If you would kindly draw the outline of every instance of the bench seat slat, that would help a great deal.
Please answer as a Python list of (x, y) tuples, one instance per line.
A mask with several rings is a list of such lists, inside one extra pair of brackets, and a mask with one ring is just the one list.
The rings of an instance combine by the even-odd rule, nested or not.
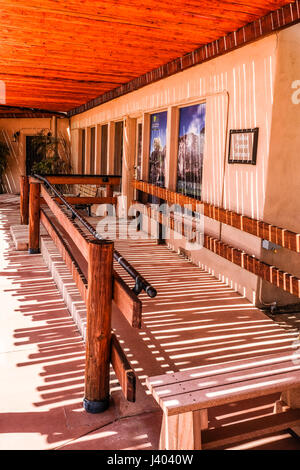
[(169, 385), (206, 377), (214, 376), (231, 372), (246, 370), (255, 367), (264, 367), (270, 364), (277, 364), (291, 360), (300, 360), (300, 350), (291, 350), (284, 353), (276, 353), (249, 359), (242, 359), (242, 360), (226, 362), (211, 366), (203, 366), (180, 372), (170, 374), (166, 374), (158, 376), (148, 377), (146, 381), (148, 387), (151, 392), (157, 388), (165, 385)]
[(244, 369), (244, 370), (226, 374), (212, 375), (210, 377), (200, 378), (168, 385), (161, 387), (156, 387), (153, 394), (159, 399), (165, 398), (164, 399), (186, 393), (196, 392), (199, 390), (216, 387), (221, 387), (226, 385), (235, 384), (255, 379), (265, 378), (270, 376), (297, 371), (300, 371), (300, 362), (297, 364), (292, 361), (288, 361), (282, 363), (269, 365), (264, 367)]
[(300, 365), (298, 370), (280, 374), (275, 374), (257, 379), (242, 381), (244, 382), (202, 389), (189, 393), (161, 398), (154, 391), (153, 395), (159, 403), (165, 413), (170, 416), (175, 414), (193, 411), (218, 406), (236, 401), (240, 401), (248, 399), (267, 395), (299, 387), (300, 385)]

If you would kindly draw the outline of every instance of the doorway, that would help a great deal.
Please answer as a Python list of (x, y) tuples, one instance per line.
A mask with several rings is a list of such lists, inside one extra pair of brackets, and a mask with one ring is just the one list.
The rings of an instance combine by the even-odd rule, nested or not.
[(32, 174), (32, 168), (35, 162), (39, 163), (42, 159), (42, 155), (38, 155), (37, 151), (37, 147), (36, 136), (26, 136), (26, 175), (28, 176)]

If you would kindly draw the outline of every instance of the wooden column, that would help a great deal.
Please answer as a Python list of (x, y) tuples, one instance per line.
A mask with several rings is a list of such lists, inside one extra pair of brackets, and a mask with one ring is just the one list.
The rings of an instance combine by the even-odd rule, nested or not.
[(106, 197), (113, 197), (113, 186), (109, 184), (106, 187)]
[(166, 188), (176, 192), (177, 180), (177, 165), (178, 143), (179, 117), (179, 109), (176, 107), (169, 107), (168, 110), (167, 135), (166, 156), (166, 165), (165, 184)]
[(126, 217), (129, 209), (133, 202), (133, 197), (134, 193), (132, 183), (134, 176), (135, 153), (136, 137), (136, 119), (126, 117), (124, 124), (123, 154), (122, 173), (122, 194), (126, 199)]
[(29, 208), (29, 254), (35, 254), (40, 252), (39, 242), (40, 230), (40, 183), (35, 183), (30, 183)]
[(108, 132), (107, 153), (107, 174), (112, 175), (114, 175), (114, 162), (115, 132), (115, 123), (111, 121), (111, 122), (108, 123)]
[(27, 176), (20, 176), (20, 211), (21, 225), (28, 225), (29, 217), (29, 181)]
[(100, 241), (95, 241), (89, 242), (88, 273), (87, 318), (86, 351), (85, 386), (85, 397), (83, 403), (85, 410), (90, 413), (99, 413), (105, 411), (109, 405), (109, 375), (110, 363), (111, 329), (112, 289), (113, 251), (114, 246), (113, 242), (104, 240)]

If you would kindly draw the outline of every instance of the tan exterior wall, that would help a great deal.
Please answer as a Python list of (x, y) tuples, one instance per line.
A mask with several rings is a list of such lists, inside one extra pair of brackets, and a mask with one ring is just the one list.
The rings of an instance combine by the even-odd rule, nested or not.
[[(0, 119), (0, 138), (6, 141), (10, 150), (10, 154), (8, 158), (8, 167), (4, 176), (3, 175), (4, 191), (11, 193), (19, 193), (19, 176), (25, 174), (26, 174), (26, 136), (33, 135), (44, 129), (51, 131), (54, 135), (53, 120), (50, 118), (30, 118), (18, 119), (10, 118), (8, 119)], [(68, 144), (69, 141), (69, 131), (68, 133), (69, 120), (63, 118), (61, 119), (57, 119), (58, 135), (64, 138)], [(12, 142), (13, 136), (15, 132), (20, 132), (20, 135), (16, 142)]]
[[(298, 24), (281, 32), (279, 36), (277, 55), (277, 66), (275, 78), (273, 112), (270, 139), (270, 148), (266, 179), (266, 195), (263, 216), (263, 220), (295, 232), (300, 233), (300, 212), (299, 208), (300, 194), (300, 101), (299, 97), (300, 83), (300, 25)], [(300, 256), (280, 247), (275, 254), (263, 250), (262, 256), (265, 261), (295, 275), (300, 277)], [(267, 283), (263, 283), (263, 301), (268, 302), (274, 295), (274, 288)], [(285, 301), (287, 300), (295, 302), (295, 297), (288, 296), (288, 299), (280, 293), (280, 298)]]
[[(72, 136), (78, 134), (78, 129), (112, 121), (142, 118), (147, 125), (143, 134), (143, 178), (147, 175), (149, 113), (168, 110), (167, 174), (166, 179), (168, 188), (174, 189), (176, 178), (177, 139), (175, 127), (178, 123), (178, 106), (186, 105), (205, 101), (207, 105), (206, 130), (206, 140), (202, 199), (249, 216), (300, 232), (300, 216), (297, 210), (300, 188), (299, 180), (300, 160), (297, 152), (300, 143), (299, 108), (291, 102), (291, 85), (294, 80), (300, 80), (299, 33), (300, 25), (296, 25), (238, 50), (155, 83), (72, 118), (71, 122)], [(259, 303), (259, 297), (265, 302), (278, 301), (284, 303), (297, 302), (296, 298), (260, 281), (257, 277), (202, 248), (202, 250), (193, 253), (193, 261), (209, 270), (254, 302)], [(236, 247), (265, 260), (293, 274), (300, 275), (299, 255), (281, 250), (275, 255), (261, 248), (261, 240), (232, 228), (207, 219), (205, 223), (205, 231)], [(227, 163), (229, 129), (259, 128), (257, 165), (231, 165)], [(125, 146), (125, 170), (131, 171), (132, 159), (127, 158)], [(186, 245), (181, 241), (173, 241), (175, 248)]]
[[(266, 177), (272, 116), (273, 94), (277, 52), (277, 36), (273, 35), (269, 37), (228, 54), (165, 79), (72, 118), (71, 122), (72, 134), (76, 135), (77, 129), (120, 119), (144, 117), (153, 112), (169, 110), (169, 124), (176, 121), (177, 106), (205, 101), (207, 106), (206, 127), (206, 141), (204, 161), (203, 188), (203, 200), (237, 211), (256, 218), (262, 218), (265, 198)], [(206, 250), (203, 249), (193, 254), (194, 261), (214, 271), (216, 275), (222, 274), (235, 288), (252, 300), (257, 288), (257, 278)], [(257, 165), (227, 165), (228, 129), (248, 128), (260, 127)], [(206, 220), (205, 227), (206, 232), (217, 237), (222, 236), (222, 240), (256, 255), (260, 255), (261, 240), (225, 226), (221, 228), (219, 223)], [(176, 158), (177, 144), (176, 131), (169, 126), (167, 149), (168, 186), (173, 190), (176, 179)], [(144, 149), (144, 159), (147, 159), (148, 148)], [(182, 241), (176, 241), (174, 245), (185, 245)], [(76, 159), (76, 153), (72, 156)]]

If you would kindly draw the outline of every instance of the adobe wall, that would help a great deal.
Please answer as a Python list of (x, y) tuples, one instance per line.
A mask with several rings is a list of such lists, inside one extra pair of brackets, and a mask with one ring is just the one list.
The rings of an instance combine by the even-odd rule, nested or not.
[[(300, 166), (295, 149), (295, 136), (299, 129), (299, 108), (291, 104), (290, 76), (300, 79), (298, 50), (299, 24), (215, 59), (172, 76), (71, 118), (71, 130), (75, 161), (78, 161), (78, 143), (79, 129), (120, 120), (131, 121), (143, 117), (144, 124), (149, 127), (149, 113), (169, 110), (167, 153), (167, 186), (173, 190), (176, 178), (177, 138), (175, 129), (179, 106), (205, 101), (207, 105), (206, 132), (202, 200), (209, 202), (257, 219), (284, 226), (300, 232), (299, 214), (295, 218), (296, 200), (300, 188), (297, 184)], [(260, 280), (254, 275), (217, 256), (205, 249), (193, 253), (193, 261), (209, 270), (254, 302), (259, 303), (260, 296), (264, 302), (278, 301), (283, 303), (296, 302), (295, 298), (278, 289), (260, 284)], [(229, 129), (259, 128), (257, 165), (227, 164)], [(261, 240), (228, 226), (206, 219), (205, 231), (227, 243), (244, 250), (248, 253), (267, 260), (274, 256), (261, 248)], [(288, 266), (282, 256), (282, 268), (294, 274), (298, 273), (299, 255), (288, 253), (290, 262)], [(127, 158), (125, 144), (123, 173), (132, 169), (132, 156)], [(284, 155), (293, 154), (290, 166), (285, 164), (281, 147), (285, 148)], [(148, 145), (147, 136), (144, 128), (144, 159), (147, 159)], [(295, 197), (288, 201), (289, 181), (295, 189)], [(173, 246), (177, 248), (186, 244), (182, 241), (173, 241)], [(135, 144), (133, 136), (130, 146), (126, 138), (126, 148), (132, 148)], [(290, 115), (288, 123), (282, 124), (286, 115)], [(278, 264), (282, 255), (278, 255), (274, 264)], [(285, 182), (282, 190), (281, 179), (284, 175)], [(282, 216), (277, 216), (281, 210)]]
[[(10, 154), (8, 158), (8, 166), (5, 174), (3, 177), (4, 189), (6, 192), (15, 194), (19, 193), (19, 175), (26, 175), (26, 136), (35, 135), (42, 130), (51, 131), (54, 135), (53, 123), (51, 118), (22, 118), (18, 119), (10, 118), (2, 118), (0, 121), (0, 138), (9, 144)], [(57, 119), (58, 132), (60, 136), (63, 136), (66, 141), (70, 140), (68, 132), (68, 127), (69, 123), (68, 119), (61, 118), (63, 119)], [(16, 142), (13, 142), (13, 135), (17, 132), (21, 132)]]

